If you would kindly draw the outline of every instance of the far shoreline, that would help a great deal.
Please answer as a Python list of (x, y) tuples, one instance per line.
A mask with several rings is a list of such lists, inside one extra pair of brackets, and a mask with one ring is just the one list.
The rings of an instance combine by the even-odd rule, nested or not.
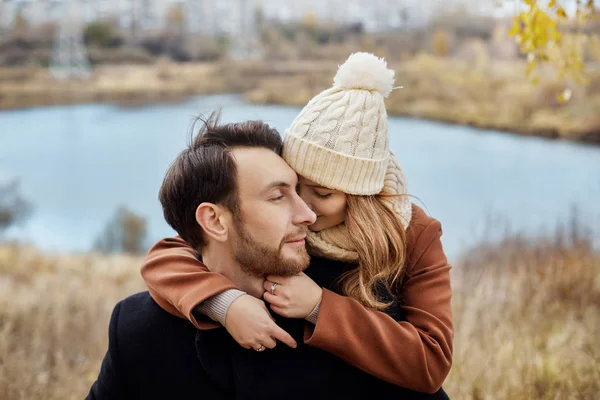
[[(555, 98), (562, 85), (549, 75), (536, 86), (527, 81), (519, 64), (515, 62), (480, 65), (474, 67), (464, 62), (421, 55), (392, 67), (396, 70), (396, 82), (405, 88), (401, 90), (395, 90), (386, 101), (389, 116), (434, 121), (520, 135), (580, 142), (586, 144), (600, 145), (600, 72), (592, 71), (589, 86), (573, 87), (573, 100), (561, 105)], [(258, 104), (304, 106), (312, 96), (330, 85), (337, 65), (330, 62), (298, 61), (273, 64), (258, 61), (241, 63), (206, 63), (180, 64), (161, 62), (151, 65), (100, 66), (94, 69), (89, 80), (63, 82), (54, 80), (44, 68), (0, 69), (0, 110), (19, 109), (60, 105), (95, 103), (114, 104), (125, 107), (133, 107), (159, 103), (179, 103), (196, 96), (223, 94), (240, 95), (248, 102)]]

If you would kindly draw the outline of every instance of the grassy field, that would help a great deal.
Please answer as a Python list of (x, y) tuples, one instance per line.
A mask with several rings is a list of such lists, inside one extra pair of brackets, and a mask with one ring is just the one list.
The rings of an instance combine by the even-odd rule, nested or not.
[[(444, 386), (451, 398), (464, 400), (503, 399), (597, 399), (600, 392), (600, 254), (591, 249), (591, 238), (580, 235), (558, 233), (549, 240), (530, 240), (512, 236), (500, 243), (483, 243), (468, 251), (453, 269), (453, 305), (456, 330), (454, 366)], [(107, 344), (107, 328), (111, 310), (119, 299), (145, 288), (138, 271), (142, 259), (128, 256), (106, 256), (91, 254), (45, 254), (27, 246), (6, 244), (0, 247), (0, 399), (82, 399), (97, 375)]]

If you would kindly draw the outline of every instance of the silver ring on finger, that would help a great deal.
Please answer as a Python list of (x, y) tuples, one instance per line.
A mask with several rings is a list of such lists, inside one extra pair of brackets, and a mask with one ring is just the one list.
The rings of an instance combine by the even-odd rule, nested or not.
[(262, 352), (267, 348), (263, 345), (262, 345), (258, 348), (254, 350), (258, 352)]
[(275, 291), (278, 285), (276, 284), (278, 283), (272, 283), (270, 289), (271, 294), (274, 295), (275, 295)]

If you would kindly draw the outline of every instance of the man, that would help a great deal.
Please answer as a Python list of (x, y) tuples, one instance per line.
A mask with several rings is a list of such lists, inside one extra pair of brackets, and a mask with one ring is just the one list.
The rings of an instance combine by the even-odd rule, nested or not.
[[(221, 273), (237, 283), (242, 290), (258, 298), (262, 298), (264, 274), (294, 275), (308, 267), (309, 259), (304, 242), (307, 226), (315, 222), (316, 216), (296, 193), (297, 175), (279, 155), (282, 149), (282, 140), (277, 131), (258, 121), (218, 126), (218, 115), (212, 114), (189, 148), (181, 152), (167, 173), (160, 194), (166, 219), (182, 238), (200, 250), (202, 260), (212, 271)], [(219, 358), (229, 351), (228, 347), (238, 347), (226, 334), (216, 335), (198, 331), (188, 322), (170, 315), (158, 307), (146, 292), (120, 302), (113, 311), (109, 331), (109, 347), (98, 379), (92, 386), (88, 399), (142, 398), (177, 398), (202, 394), (200, 398), (231, 398), (230, 388), (210, 379), (224, 367), (210, 364), (212, 358), (208, 353), (199, 359), (199, 342), (211, 336), (209, 347), (201, 349), (210, 352), (215, 344), (220, 343)]]
[[(274, 336), (288, 343), (287, 331), (299, 343), (298, 347), (279, 346), (269, 351), (247, 350), (238, 345), (224, 329), (200, 331), (187, 321), (173, 316), (157, 305), (146, 291), (123, 300), (114, 308), (109, 329), (109, 346), (98, 379), (91, 388), (88, 399), (194, 399), (333, 398), (357, 398), (382, 393), (402, 398), (420, 398), (420, 394), (403, 397), (404, 389), (388, 384), (347, 364), (332, 354), (302, 343), (305, 321), (275, 317), (282, 330)], [(212, 271), (224, 275), (246, 293), (262, 298), (264, 275), (294, 275), (304, 270), (309, 262), (304, 241), (307, 227), (315, 222), (316, 216), (296, 193), (297, 176), (279, 155), (282, 149), (282, 141), (277, 131), (258, 121), (221, 125), (214, 114), (205, 124), (191, 145), (178, 156), (167, 173), (160, 192), (165, 218), (184, 240), (199, 250), (202, 261)]]

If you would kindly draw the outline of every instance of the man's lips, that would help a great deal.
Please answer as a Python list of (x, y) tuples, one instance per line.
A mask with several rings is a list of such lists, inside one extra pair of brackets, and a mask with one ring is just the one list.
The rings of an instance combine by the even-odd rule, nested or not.
[(304, 242), (306, 237), (305, 234), (304, 236), (296, 238), (294, 238), (290, 240), (286, 241), (286, 243), (294, 244), (298, 244)]

